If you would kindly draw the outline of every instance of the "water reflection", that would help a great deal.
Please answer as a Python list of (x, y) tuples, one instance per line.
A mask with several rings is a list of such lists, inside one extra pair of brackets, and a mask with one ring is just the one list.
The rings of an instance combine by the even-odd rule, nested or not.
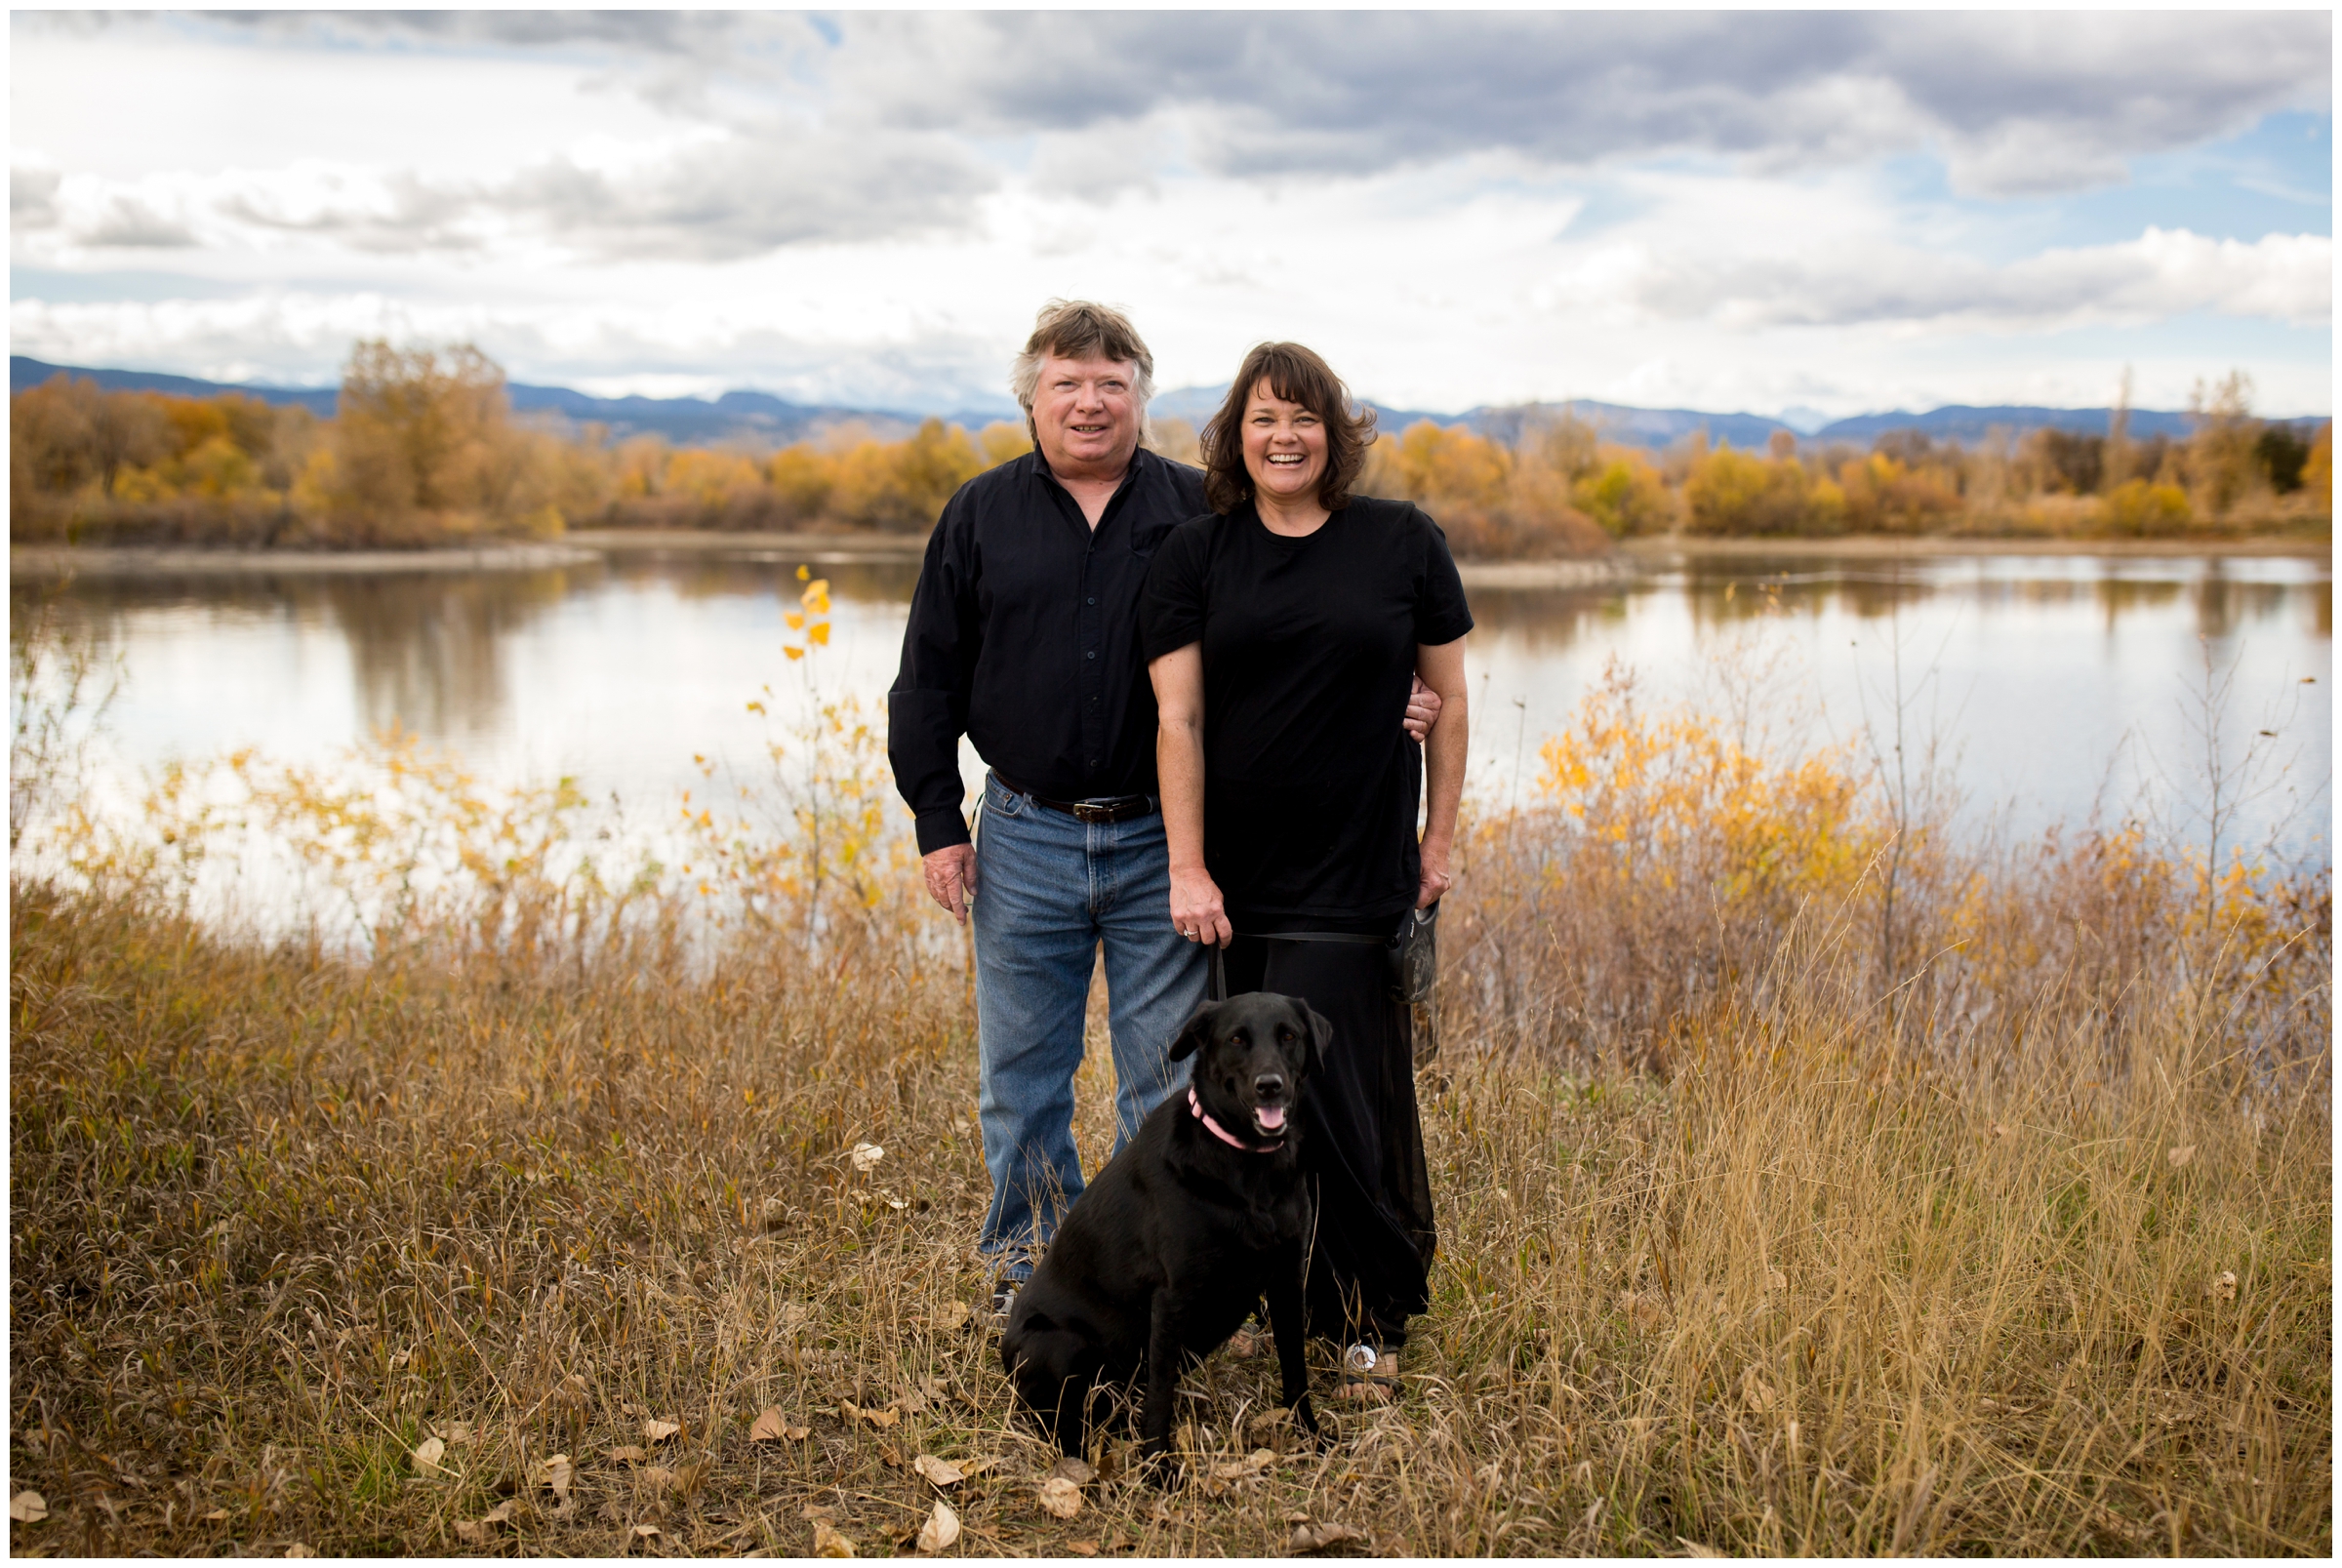
[[(285, 574), (75, 583), (63, 604), (121, 651), (130, 683), (113, 720), (121, 758), (135, 765), (254, 743), (285, 756), (324, 755), (393, 720), (457, 748), (492, 778), (575, 774), (588, 789), (655, 802), (698, 778), (694, 754), (755, 764), (771, 733), (745, 705), (770, 685), (773, 728), (784, 729), (820, 699), (855, 696), (881, 713), (918, 564), (911, 560), (816, 562), (835, 600), (833, 643), (817, 662), (786, 663), (782, 618), (800, 593), (796, 554), (746, 549), (718, 555), (636, 550), (589, 566), (528, 572), (325, 576)], [(1610, 660), (1635, 667), (1655, 697), (1698, 695), (1753, 649), (1795, 675), (1795, 703), (1817, 717), (1814, 738), (1846, 740), (1875, 709), (1898, 646), (1940, 697), (1971, 799), (2015, 805), (2019, 824), (2081, 814), (2119, 757), (2187, 755), (2176, 698), (2201, 675), (2204, 651), (2238, 663), (2239, 732), (2278, 694), (2331, 675), (2332, 582), (2325, 560), (1979, 556), (1895, 559), (1683, 555), (1645, 576), (1595, 588), (1474, 588), (1474, 777), (1516, 787), (1509, 769), (1562, 724)], [(2308, 777), (2330, 770), (2330, 707), (2319, 693), (2283, 736)], [(20, 617), (37, 589), (20, 583), (12, 594)]]
[[(94, 580), (73, 584), (63, 608), (109, 647), (127, 651), (142, 634), (157, 633), (193, 654), (215, 638), (264, 629), (298, 641), (328, 629), (345, 648), (352, 699), (361, 727), (372, 731), (397, 722), (430, 737), (479, 737), (496, 733), (510, 708), (505, 657), (547, 612), (575, 593), (589, 592), (602, 572), (596, 568), (494, 573), (304, 574)], [(265, 701), (264, 693), (221, 691), (214, 700), (231, 708), (241, 701)], [(21, 616), (33, 599), (32, 589), (12, 587), (12, 608)]]

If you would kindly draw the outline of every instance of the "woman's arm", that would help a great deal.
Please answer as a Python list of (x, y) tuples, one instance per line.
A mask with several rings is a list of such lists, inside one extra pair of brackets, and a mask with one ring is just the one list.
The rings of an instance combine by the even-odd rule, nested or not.
[(1153, 659), (1148, 667), (1158, 704), (1158, 775), (1169, 858), (1171, 921), (1184, 937), (1212, 945), (1225, 945), (1232, 937), (1220, 891), (1204, 864), (1203, 675), (1199, 641)]
[(1417, 672), (1424, 683), (1438, 694), (1442, 702), (1426, 743), (1429, 796), (1426, 829), (1422, 840), (1420, 884), (1416, 908), (1428, 907), (1452, 887), (1450, 864), (1468, 749), (1468, 706), (1463, 637), (1438, 646), (1419, 645)]

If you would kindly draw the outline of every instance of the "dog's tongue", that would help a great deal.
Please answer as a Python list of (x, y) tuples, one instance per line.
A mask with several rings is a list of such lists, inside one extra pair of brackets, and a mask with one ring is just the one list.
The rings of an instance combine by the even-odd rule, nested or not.
[(1281, 1106), (1260, 1106), (1256, 1112), (1258, 1124), (1263, 1131), (1272, 1132), (1278, 1130), (1283, 1126), (1285, 1119), (1285, 1109)]

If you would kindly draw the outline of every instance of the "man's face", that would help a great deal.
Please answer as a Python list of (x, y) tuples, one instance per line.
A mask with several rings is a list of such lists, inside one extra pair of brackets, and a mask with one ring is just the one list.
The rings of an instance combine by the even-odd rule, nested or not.
[(1035, 389), (1032, 415), (1037, 442), (1052, 469), (1120, 470), (1135, 451), (1139, 440), (1140, 411), (1134, 392), (1135, 364), (1096, 358), (1070, 359), (1049, 354), (1042, 362)]

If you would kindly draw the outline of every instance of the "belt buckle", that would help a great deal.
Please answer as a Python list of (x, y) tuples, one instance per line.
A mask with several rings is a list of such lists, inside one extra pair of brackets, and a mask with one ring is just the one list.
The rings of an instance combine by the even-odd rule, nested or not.
[(1111, 823), (1114, 819), (1112, 814), (1115, 806), (1111, 803), (1100, 803), (1089, 801), (1078, 801), (1073, 803), (1073, 814), (1077, 821), (1087, 824)]

